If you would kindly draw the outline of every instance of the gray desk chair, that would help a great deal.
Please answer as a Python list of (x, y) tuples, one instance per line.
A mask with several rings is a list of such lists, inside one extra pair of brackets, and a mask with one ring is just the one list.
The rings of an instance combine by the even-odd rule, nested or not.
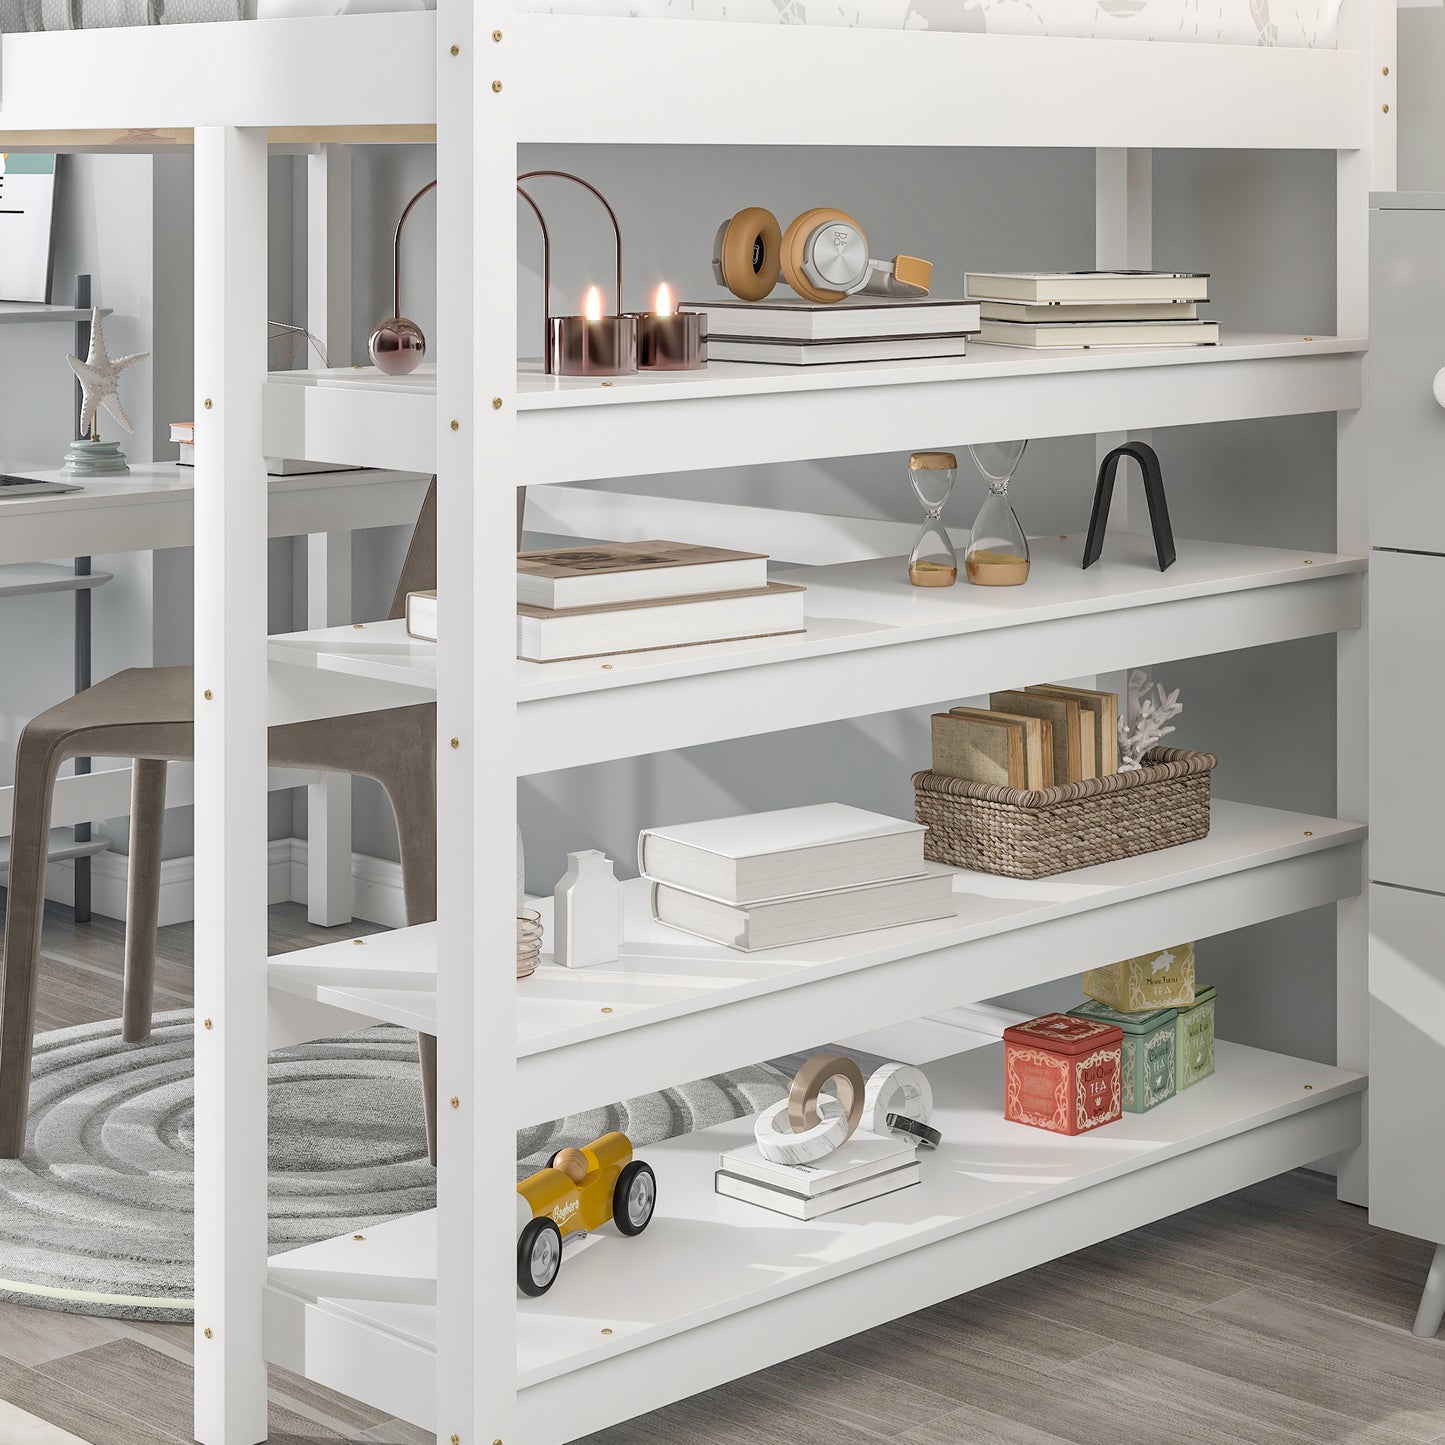
[[(25, 1146), (47, 845), (55, 779), (62, 763), (78, 755), (134, 758), (124, 976), (123, 1038), (141, 1042), (150, 1036), (167, 762), (194, 759), (194, 684), (193, 667), (127, 669), (57, 705), (27, 724), (16, 755), (11, 864), (0, 997), (0, 1157), (19, 1158)], [(436, 860), (435, 703), (428, 703), (270, 728), (269, 757), (271, 765), (371, 777), (382, 785), (394, 810), (399, 836), (407, 921), (411, 925), (435, 919)], [(389, 616), (403, 617), (406, 592), (436, 587), (436, 484), (433, 480), (418, 518)], [(435, 1160), (436, 1041), (419, 1037), (429, 1151)]]

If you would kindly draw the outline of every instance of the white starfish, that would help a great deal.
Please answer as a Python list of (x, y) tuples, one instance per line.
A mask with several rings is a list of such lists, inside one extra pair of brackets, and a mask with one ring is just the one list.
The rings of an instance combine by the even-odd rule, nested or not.
[(147, 358), (150, 353), (139, 353), (113, 359), (107, 353), (100, 310), (93, 307), (89, 353), (85, 362), (72, 355), (67, 356), (68, 363), (81, 383), (83, 395), (81, 431), (93, 436), (97, 407), (103, 407), (126, 432), (133, 434), (134, 429), (121, 404), (119, 397), (119, 377), (128, 368)]

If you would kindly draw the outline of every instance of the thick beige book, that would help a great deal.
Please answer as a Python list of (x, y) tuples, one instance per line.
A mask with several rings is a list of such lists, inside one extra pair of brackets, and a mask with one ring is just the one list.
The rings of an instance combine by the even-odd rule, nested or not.
[(1209, 276), (1205, 273), (1180, 273), (1161, 271), (1121, 270), (1113, 271), (966, 273), (965, 289), (968, 299), (1021, 301), (1030, 303), (1079, 302), (1207, 301)]
[(1094, 776), (1094, 747), (1091, 715), (1086, 713), (1077, 699), (1057, 697), (1021, 690), (991, 693), (990, 704), (995, 711), (1045, 718), (1051, 725), (1054, 784), (1077, 782)]
[(1052, 732), (1050, 723), (1042, 718), (964, 707), (932, 717), (933, 772), (999, 786), (1039, 788), (1053, 786)]
[(1114, 692), (1076, 688), (1053, 684), (1030, 687), (1027, 692), (1074, 698), (1095, 717), (1095, 776), (1104, 777), (1119, 772), (1118, 720), (1119, 716), (1119, 698)]
[(1190, 301), (1134, 302), (1051, 302), (1043, 303), (996, 301), (980, 302), (981, 320), (1046, 323), (1081, 321), (1122, 321), (1197, 320), (1197, 303)]
[(519, 604), (555, 610), (759, 588), (767, 586), (767, 556), (693, 544), (654, 540), (622, 543), (606, 543), (517, 554), (517, 596)]

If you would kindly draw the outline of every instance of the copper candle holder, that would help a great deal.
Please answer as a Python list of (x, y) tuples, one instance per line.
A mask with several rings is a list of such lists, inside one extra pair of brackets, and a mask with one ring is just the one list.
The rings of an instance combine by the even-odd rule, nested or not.
[(635, 313), (638, 338), (638, 367), (642, 370), (673, 371), (701, 369), (707, 365), (707, 316), (698, 312)]
[[(622, 312), (622, 242), (620, 228), (613, 208), (597, 188), (574, 174), (545, 168), (519, 175), (517, 190), (537, 218), (543, 241), (543, 274), (545, 305), (544, 370), (549, 375), (580, 376), (611, 376), (631, 374), (638, 368), (638, 328), (636, 315)], [(612, 315), (586, 316), (559, 316), (553, 314), (551, 278), (551, 239), (543, 213), (521, 182), (544, 176), (570, 181), (594, 195), (606, 212), (613, 230), (615, 263), (614, 308)]]

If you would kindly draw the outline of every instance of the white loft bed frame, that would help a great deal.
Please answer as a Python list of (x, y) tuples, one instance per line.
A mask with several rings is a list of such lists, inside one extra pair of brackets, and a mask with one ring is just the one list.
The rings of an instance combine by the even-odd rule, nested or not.
[[(1341, 1196), (1366, 1199), (1360, 1092), (1367, 1059), (1362, 833), (1357, 825), (1224, 805), (1206, 842), (1100, 871), (1110, 895), (1083, 911), (1056, 908), (1039, 885), (992, 932), (911, 933), (885, 953), (822, 949), (764, 995), (731, 989), (667, 989), (617, 975), (620, 1004), (604, 1023), (575, 981), (547, 979), (570, 1023), (534, 1028), (509, 976), (516, 772), (575, 760), (559, 730), (545, 749), (522, 749), (533, 719), (589, 709), (612, 726), (611, 757), (698, 739), (665, 720), (675, 684), (741, 698), (793, 670), (793, 725), (837, 714), (836, 689), (809, 690), (809, 658), (695, 659), (675, 674), (639, 669), (603, 691), (580, 675), (531, 695), (496, 685), (512, 674), (512, 476), (536, 485), (689, 466), (696, 424), (742, 439), (724, 460), (774, 461), (909, 447), (918, 436), (1052, 435), (1320, 411), (1338, 412), (1337, 551), (1322, 574), (1224, 548), (1189, 599), (1104, 593), (1066, 618), (1019, 615), (1005, 631), (1016, 669), (1053, 673), (1067, 634), (1071, 673), (1109, 669), (1160, 645), (1159, 618), (1176, 605), (1198, 643), (1223, 651), (1269, 638), (1338, 633), (1338, 813), (1365, 818), (1365, 450), (1360, 401), (1366, 317), (1368, 192), (1393, 186), (1393, 0), (1347, 0), (1337, 52), (520, 15), (504, 0), (440, 0), (437, 13), (0, 37), (0, 141), (7, 149), (154, 150), (193, 144), (196, 156), (196, 810), (197, 978), (196, 1436), (205, 1445), (248, 1445), (265, 1438), (267, 1357), (465, 1444), (552, 1445), (1294, 1165), (1339, 1152)], [(1097, 263), (1148, 265), (1152, 147), (1316, 148), (1337, 151), (1337, 339), (1237, 338), (1213, 353), (990, 360), (855, 370), (820, 379), (720, 367), (689, 383), (632, 382), (607, 391), (519, 379), (514, 356), (516, 247), (510, 216), (519, 142), (913, 145), (921, 134), (940, 146), (1087, 146), (1097, 149)], [(544, 1300), (515, 1304), (513, 1122), (532, 1117), (758, 1056), (756, 1028), (793, 1045), (878, 1024), (895, 979), (916, 1011), (990, 994), (1045, 935), (1069, 940), (1069, 968), (1174, 940), (1181, 917), (1211, 932), (1336, 901), (1339, 1069), (1238, 1049), (1218, 1082), (1152, 1119), (1151, 1148), (1124, 1168), (1109, 1153), (1134, 1125), (1116, 1125), (1097, 1153), (1026, 1141), (1059, 1185), (988, 1204), (975, 1179), (928, 1193), (947, 1224), (921, 1234), (888, 1205), (749, 1251), (756, 1219), (720, 1226), (687, 1140), (660, 1146), (661, 1216), (636, 1256), (588, 1250)], [(372, 977), (320, 950), (261, 969), (265, 948), (265, 724), (413, 701), (434, 687), (439, 704), (441, 873), (438, 924), (379, 938)], [(441, 1158), (438, 1211), (281, 1258), (266, 1271), (265, 1043), (388, 1018), (440, 1027)], [(431, 678), (376, 673), (375, 659), (325, 640), (265, 639), (266, 491), (249, 484), (265, 451), (440, 472), (440, 581), (449, 627)], [(264, 375), (267, 144), (311, 149), (311, 329), (329, 342), (349, 332), (347, 143), (437, 141), (441, 375), (430, 381), (357, 387)], [(934, 654), (904, 635), (834, 656), (862, 696), (885, 672), (923, 694)], [(647, 117), (546, 84), (568, 70), (613, 74), (622, 63), (654, 84)], [(993, 639), (960, 621), (942, 640), (954, 665), (985, 677)], [(535, 500), (558, 530), (595, 525), (596, 497)], [(669, 1208), (726, 1258), (668, 1243)], [(793, 519), (821, 564), (837, 524)], [(591, 457), (543, 476), (517, 465), (521, 440), (529, 457)], [(772, 97), (769, 107), (728, 107), (738, 74)], [(317, 555), (321, 591), (341, 589), (345, 559)], [(866, 77), (842, 112), (831, 102), (838, 73)], [(662, 502), (618, 500), (622, 529)], [(102, 68), (108, 83), (75, 94), (72, 75)], [(402, 84), (370, 85), (378, 54)], [(792, 1272), (790, 1286), (757, 1287), (768, 1269)]]

